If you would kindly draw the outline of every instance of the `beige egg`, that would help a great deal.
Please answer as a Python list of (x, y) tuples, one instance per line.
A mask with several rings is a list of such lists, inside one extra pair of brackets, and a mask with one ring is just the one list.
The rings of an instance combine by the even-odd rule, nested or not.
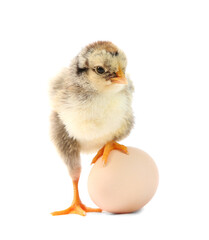
[(95, 163), (90, 172), (88, 179), (88, 191), (91, 198), (94, 203), (103, 210), (113, 213), (124, 213), (133, 212), (142, 208), (145, 204), (149, 202), (154, 195), (157, 189), (159, 177), (157, 168), (155, 163), (149, 155), (143, 151), (139, 149), (131, 147), (128, 147), (128, 155), (116, 150), (111, 151), (109, 155), (107, 164), (104, 166), (101, 158)]

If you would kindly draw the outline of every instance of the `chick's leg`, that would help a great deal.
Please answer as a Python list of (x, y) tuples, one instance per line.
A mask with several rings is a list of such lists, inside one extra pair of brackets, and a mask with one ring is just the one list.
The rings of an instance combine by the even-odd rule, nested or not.
[(94, 208), (86, 207), (81, 201), (79, 196), (78, 187), (78, 180), (73, 180), (73, 182), (74, 196), (73, 201), (70, 207), (64, 210), (60, 211), (52, 212), (51, 214), (54, 216), (68, 214), (78, 214), (84, 216), (86, 215), (86, 212), (101, 212), (102, 210), (98, 208)]
[(70, 207), (62, 211), (58, 211), (51, 213), (53, 216), (67, 214), (73, 214), (71, 213), (82, 215), (82, 216), (86, 215), (86, 212), (100, 212), (103, 210), (99, 209), (95, 209), (87, 207), (82, 203), (79, 196), (78, 185), (80, 174), (81, 169), (80, 158), (80, 148), (78, 143), (75, 138), (71, 138), (66, 130), (64, 125), (61, 121), (57, 113), (53, 112), (51, 116), (51, 133), (52, 139), (57, 149), (64, 161), (68, 169), (73, 182), (74, 195), (72, 203)]
[(104, 147), (99, 150), (97, 154), (93, 159), (91, 163), (91, 164), (95, 163), (102, 155), (103, 166), (104, 165), (107, 163), (108, 157), (110, 152), (115, 149), (116, 150), (118, 150), (126, 154), (128, 154), (128, 152), (127, 147), (118, 143), (114, 141), (110, 141), (112, 142), (108, 142)]

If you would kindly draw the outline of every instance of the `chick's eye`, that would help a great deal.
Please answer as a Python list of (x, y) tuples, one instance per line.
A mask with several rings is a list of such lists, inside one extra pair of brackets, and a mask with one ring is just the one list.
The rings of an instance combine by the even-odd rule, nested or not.
[(98, 74), (102, 74), (105, 73), (105, 69), (102, 67), (98, 66), (97, 68), (96, 66), (96, 71)]

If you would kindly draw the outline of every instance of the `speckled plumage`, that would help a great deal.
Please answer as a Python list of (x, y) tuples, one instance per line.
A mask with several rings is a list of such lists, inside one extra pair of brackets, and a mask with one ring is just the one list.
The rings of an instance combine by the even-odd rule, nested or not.
[[(51, 133), (53, 141), (69, 169), (70, 174), (73, 179), (79, 178), (80, 172), (80, 152), (89, 152), (96, 151), (110, 141), (115, 140), (121, 140), (129, 134), (133, 126), (133, 114), (131, 106), (133, 87), (131, 80), (126, 76), (128, 80), (128, 84), (126, 85), (111, 83), (110, 79), (120, 67), (125, 72), (127, 62), (125, 54), (118, 48), (110, 42), (104, 42), (100, 41), (89, 45), (82, 50), (72, 61), (71, 65), (63, 70), (60, 74), (53, 79), (50, 84), (50, 96), (53, 112), (51, 118)], [(95, 66), (103, 66), (107, 72), (102, 76), (98, 75), (94, 70)]]

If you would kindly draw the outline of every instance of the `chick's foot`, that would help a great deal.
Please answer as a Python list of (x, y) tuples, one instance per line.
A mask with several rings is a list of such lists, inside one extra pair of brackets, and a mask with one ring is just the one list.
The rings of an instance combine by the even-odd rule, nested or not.
[(127, 147), (118, 143), (114, 141), (110, 141), (112, 142), (107, 143), (104, 147), (99, 150), (97, 154), (93, 159), (91, 163), (92, 164), (93, 164), (102, 156), (103, 165), (105, 165), (107, 163), (108, 157), (110, 152), (115, 149), (116, 150), (118, 150), (126, 154), (128, 154), (128, 152)]
[(86, 207), (81, 201), (79, 196), (78, 187), (78, 180), (74, 180), (76, 181), (73, 181), (74, 194), (74, 198), (71, 206), (68, 208), (64, 210), (60, 211), (56, 211), (51, 213), (53, 216), (69, 214), (78, 214), (82, 216), (85, 216), (86, 214), (86, 212), (102, 212), (102, 210), (98, 208), (94, 208)]
[(64, 210), (60, 211), (53, 212), (51, 213), (53, 216), (69, 214), (78, 214), (82, 216), (85, 216), (87, 212), (102, 212), (102, 210), (98, 208), (94, 208), (86, 207), (84, 204), (80, 203), (77, 203), (73, 204), (68, 208)]

